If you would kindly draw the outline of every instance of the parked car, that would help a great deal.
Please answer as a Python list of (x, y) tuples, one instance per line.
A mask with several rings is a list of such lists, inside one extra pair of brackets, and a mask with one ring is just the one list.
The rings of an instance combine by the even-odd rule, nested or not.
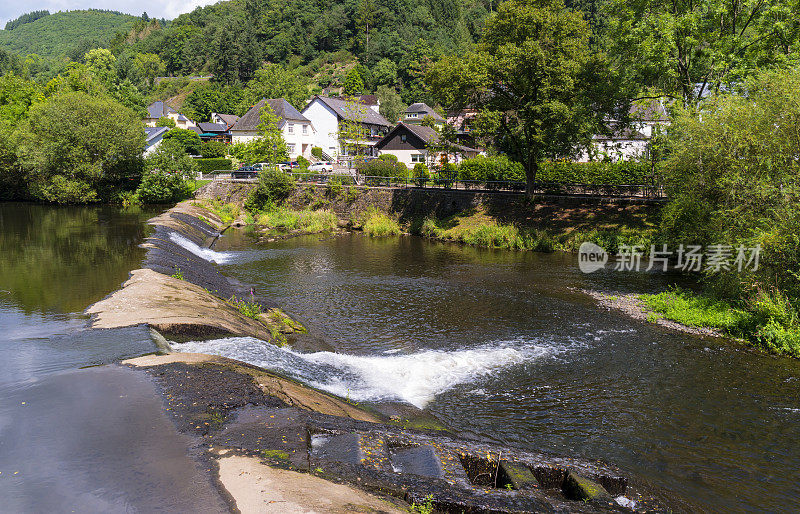
[(333, 163), (329, 161), (324, 161), (311, 164), (308, 168), (308, 172), (313, 172), (330, 173), (333, 169)]
[(254, 166), (243, 166), (238, 169), (232, 172), (232, 179), (249, 179), (256, 178), (260, 170), (260, 165), (258, 168)]
[(281, 171), (288, 172), (292, 170), (291, 164), (286, 162), (281, 162), (283, 163), (278, 163), (278, 167)]

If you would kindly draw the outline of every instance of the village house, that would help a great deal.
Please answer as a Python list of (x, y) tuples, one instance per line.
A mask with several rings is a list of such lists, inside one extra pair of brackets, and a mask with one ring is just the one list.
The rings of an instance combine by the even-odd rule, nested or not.
[(440, 129), (445, 123), (445, 119), (425, 103), (414, 103), (407, 108), (401, 117), (401, 121), (407, 124), (421, 124), (426, 117), (432, 118), (434, 125)]
[(402, 163), (411, 168), (418, 163), (429, 165), (436, 163), (446, 157), (448, 162), (456, 164), (467, 158), (472, 158), (478, 155), (478, 150), (455, 143), (451, 146), (453, 151), (446, 156), (442, 154), (433, 155), (429, 150), (429, 145), (438, 141), (440, 136), (436, 130), (430, 127), (401, 122), (376, 144), (376, 148), (381, 155), (394, 155)]
[(169, 127), (145, 127), (146, 142), (143, 154), (146, 156), (150, 154), (157, 149), (166, 134), (170, 129)]
[(162, 101), (155, 101), (147, 107), (148, 114), (143, 120), (146, 126), (151, 127), (156, 127), (159, 119), (164, 118), (169, 118), (175, 122), (176, 128), (189, 129), (196, 127), (194, 122)]
[(669, 116), (663, 104), (657, 100), (650, 100), (646, 102), (634, 103), (629, 109), (630, 124), (626, 127), (614, 120), (610, 120), (611, 134), (594, 134), (589, 148), (581, 151), (577, 161), (582, 162), (607, 159), (616, 160), (636, 160), (649, 157), (650, 147), (650, 139), (669, 124)]
[(226, 124), (228, 131), (232, 128), (239, 119), (239, 116), (229, 114), (215, 113), (211, 113), (210, 122), (217, 124)]
[[(391, 125), (378, 111), (377, 99), (375, 105), (368, 105), (357, 100), (356, 101), (316, 95), (301, 112), (312, 123), (315, 130), (314, 145), (321, 148), (330, 159), (338, 159), (347, 156), (349, 147), (356, 143), (362, 147), (360, 152), (367, 156), (377, 156), (376, 144), (388, 131)], [(340, 137), (343, 124), (349, 121), (359, 123), (363, 134), (359, 141), (345, 140)]]
[(232, 139), (231, 133), (228, 129), (228, 125), (224, 123), (202, 122), (197, 124), (197, 131), (202, 141), (217, 141), (226, 143), (230, 143)]
[(266, 105), (270, 106), (273, 112), (278, 119), (278, 127), (281, 131), (287, 146), (289, 157), (293, 159), (302, 156), (307, 159), (311, 157), (311, 149), (315, 140), (315, 131), (310, 120), (301, 113), (284, 99), (263, 99), (255, 105), (234, 124), (230, 131), (233, 143), (248, 142), (258, 137), (258, 126), (261, 121), (261, 111)]

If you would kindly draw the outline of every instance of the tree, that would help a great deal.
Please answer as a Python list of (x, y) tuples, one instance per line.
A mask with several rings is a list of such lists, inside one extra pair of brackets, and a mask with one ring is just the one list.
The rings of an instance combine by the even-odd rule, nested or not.
[(265, 104), (260, 113), (260, 122), (257, 128), (259, 136), (250, 142), (234, 144), (230, 149), (231, 155), (243, 162), (251, 163), (264, 162), (274, 164), (284, 161), (288, 158), (287, 146), (282, 132), (278, 127), (278, 119), (269, 104)]
[(302, 109), (308, 98), (308, 88), (302, 79), (295, 73), (280, 65), (267, 63), (256, 71), (254, 76), (245, 89), (245, 97), (248, 105), (252, 105), (264, 98), (284, 98), (297, 109)]
[(40, 200), (58, 203), (79, 203), (107, 200), (117, 191), (136, 183), (141, 173), (141, 155), (145, 142), (140, 119), (135, 113), (105, 95), (92, 95), (82, 92), (65, 92), (32, 106), (27, 120), (21, 128), (18, 154), (34, 197)]
[(373, 27), (373, 23), (375, 15), (375, 5), (374, 0), (359, 0), (357, 11), (357, 22), (362, 32), (363, 30), (363, 39), (364, 43), (363, 47), (364, 51), (364, 55), (368, 58), (370, 47), (370, 32)]
[(683, 100), (684, 104), (693, 108), (699, 98), (709, 91), (718, 91), (721, 86), (738, 83), (760, 66), (782, 66), (797, 59), (797, 44), (800, 33), (800, 12), (794, 0), (748, 1), (701, 0), (611, 0), (607, 9), (608, 33), (607, 42), (611, 53), (619, 63), (630, 67), (629, 79), (654, 89), (653, 95), (661, 94), (672, 95)]
[(112, 75), (116, 61), (116, 57), (112, 54), (110, 50), (103, 48), (96, 48), (84, 54), (84, 63), (99, 77), (105, 81), (111, 81)]
[(352, 96), (362, 94), (364, 91), (364, 82), (360, 73), (357, 67), (352, 67), (346, 74), (344, 82), (343, 93), (348, 96)]
[(392, 86), (392, 87), (396, 86), (398, 79), (398, 71), (397, 64), (391, 60), (384, 57), (383, 59), (379, 60), (372, 69), (372, 83), (377, 87), (383, 85)]
[(573, 156), (578, 145), (586, 143), (616, 102), (600, 85), (604, 84), (597, 57), (589, 51), (589, 27), (580, 14), (566, 10), (561, 0), (511, 0), (501, 3), (496, 13), (488, 19), (484, 36), (477, 48), (464, 56), (441, 59), (428, 74), (428, 81), (440, 104), (450, 107), (474, 106), (485, 111), (489, 119), (495, 119), (496, 140), (509, 155), (523, 163), (526, 169), (527, 193), (532, 195), (540, 160)]
[(140, 184), (136, 192), (140, 202), (154, 204), (169, 203), (181, 200), (189, 196), (190, 192), (187, 181), (196, 175), (197, 165), (193, 158), (188, 156), (180, 143), (175, 140), (164, 140), (145, 160), (145, 170)]
[(171, 118), (165, 116), (159, 118), (156, 123), (156, 127), (163, 127), (176, 128), (176, 122)]
[(194, 131), (187, 129), (173, 128), (165, 134), (163, 140), (167, 140), (174, 141), (181, 146), (185, 152), (191, 155), (199, 155), (201, 150), (201, 144), (202, 142), (198, 134)]
[(379, 110), (381, 115), (391, 122), (399, 120), (400, 114), (404, 112), (406, 108), (406, 106), (403, 102), (401, 97), (393, 87), (383, 85), (378, 87), (377, 94), (380, 103)]
[(164, 63), (158, 55), (153, 53), (137, 53), (133, 62), (135, 70), (136, 70), (141, 78), (149, 80), (147, 81), (152, 88), (155, 78), (164, 74), (166, 70), (166, 67)]
[(364, 150), (366, 146), (368, 133), (363, 123), (366, 117), (368, 107), (356, 99), (348, 99), (344, 107), (346, 118), (340, 122), (339, 131), (339, 143), (345, 154), (352, 157), (349, 161), (351, 168), (356, 160), (363, 160)]

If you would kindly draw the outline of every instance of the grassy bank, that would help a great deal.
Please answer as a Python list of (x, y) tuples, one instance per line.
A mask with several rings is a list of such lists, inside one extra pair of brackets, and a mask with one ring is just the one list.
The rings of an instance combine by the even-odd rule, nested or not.
[(755, 294), (753, 299), (738, 306), (725, 301), (697, 294), (678, 288), (656, 294), (643, 294), (638, 296), (644, 308), (650, 312), (648, 319), (655, 321), (651, 316), (660, 317), (691, 327), (700, 327), (716, 329), (726, 335), (745, 340), (754, 346), (773, 353), (800, 358), (800, 323), (793, 308), (786, 298), (777, 293), (760, 291)]
[(411, 224), (411, 232), (427, 238), (466, 244), (478, 247), (551, 252), (556, 251), (576, 252), (582, 242), (591, 241), (614, 254), (621, 245), (640, 245), (647, 248), (652, 244), (655, 232), (654, 224), (648, 221), (645, 216), (636, 219), (636, 223), (629, 223), (619, 220), (611, 220), (601, 221), (594, 226), (586, 221), (567, 224), (558, 220), (534, 219), (504, 221), (480, 208), (442, 219), (428, 217)]

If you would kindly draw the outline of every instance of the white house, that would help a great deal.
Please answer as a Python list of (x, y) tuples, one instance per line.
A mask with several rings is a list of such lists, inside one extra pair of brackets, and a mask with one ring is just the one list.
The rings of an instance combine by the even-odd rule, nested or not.
[(160, 144), (166, 134), (171, 129), (168, 127), (145, 127), (146, 143), (144, 151), (144, 156), (151, 154)]
[(145, 125), (149, 127), (156, 127), (159, 119), (165, 117), (173, 120), (176, 124), (176, 128), (189, 129), (196, 127), (196, 124), (191, 120), (182, 114), (176, 111), (164, 102), (160, 101), (155, 101), (147, 107), (148, 114), (144, 121)]
[(365, 154), (369, 156), (377, 156), (375, 145), (388, 131), (391, 124), (377, 112), (377, 107), (372, 107), (360, 101), (347, 100), (340, 98), (334, 98), (316, 95), (303, 110), (302, 114), (311, 121), (315, 131), (314, 145), (320, 147), (331, 159), (336, 159), (347, 154), (346, 149), (347, 142), (340, 140), (340, 126), (343, 121), (357, 121), (361, 123), (365, 135), (364, 140), (359, 142), (366, 147)]
[(643, 103), (634, 103), (629, 110), (630, 125), (626, 127), (622, 126), (616, 127), (616, 120), (610, 120), (611, 134), (594, 134), (589, 150), (581, 150), (578, 161), (583, 162), (608, 158), (615, 160), (634, 160), (647, 157), (650, 149), (650, 139), (662, 128), (669, 124), (669, 116), (663, 104), (657, 100), (650, 100)]
[(311, 158), (311, 149), (315, 142), (315, 130), (310, 120), (302, 114), (284, 99), (263, 99), (255, 105), (237, 121), (230, 129), (232, 143), (247, 142), (259, 137), (258, 126), (261, 121), (261, 111), (266, 105), (270, 106), (278, 120), (278, 128), (282, 130), (283, 137), (287, 144), (289, 157), (294, 160), (299, 156), (306, 158)]
[(402, 115), (402, 121), (407, 124), (420, 124), (427, 117), (431, 117), (438, 128), (441, 129), (445, 122), (445, 119), (425, 103), (414, 103), (409, 106)]

